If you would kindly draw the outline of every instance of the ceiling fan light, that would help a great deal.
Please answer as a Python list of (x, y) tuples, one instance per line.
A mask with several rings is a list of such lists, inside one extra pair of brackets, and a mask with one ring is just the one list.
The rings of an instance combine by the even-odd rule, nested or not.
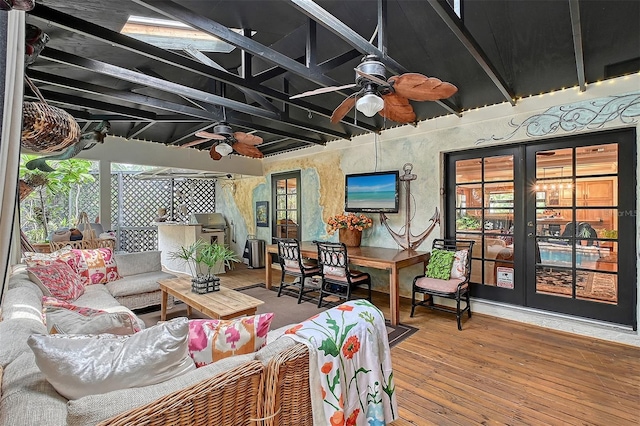
[(367, 93), (356, 102), (356, 109), (366, 116), (368, 117), (372, 117), (378, 112), (384, 108), (384, 103), (383, 99), (379, 96), (371, 93)]
[(228, 156), (233, 150), (233, 149), (229, 144), (225, 143), (220, 143), (215, 147), (215, 151), (219, 153), (220, 155), (224, 156)]

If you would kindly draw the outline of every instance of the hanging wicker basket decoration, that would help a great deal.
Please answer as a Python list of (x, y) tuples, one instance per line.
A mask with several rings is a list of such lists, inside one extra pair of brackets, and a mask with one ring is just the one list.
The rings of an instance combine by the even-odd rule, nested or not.
[(24, 102), (23, 109), (23, 125), (21, 145), (24, 148), (35, 152), (46, 153), (59, 151), (79, 141), (81, 131), (79, 126), (73, 117), (68, 113), (60, 108), (54, 107), (42, 102)]
[(19, 200), (22, 201), (34, 190), (34, 187), (30, 186), (28, 183), (21, 179), (19, 181)]
[(51, 106), (47, 103), (33, 82), (28, 77), (24, 77), (28, 84), (41, 101), (39, 102), (24, 102), (23, 107), (23, 124), (21, 146), (26, 149), (36, 152), (45, 153), (60, 151), (78, 142), (81, 135), (81, 131), (79, 126), (73, 117), (65, 111), (59, 108)]

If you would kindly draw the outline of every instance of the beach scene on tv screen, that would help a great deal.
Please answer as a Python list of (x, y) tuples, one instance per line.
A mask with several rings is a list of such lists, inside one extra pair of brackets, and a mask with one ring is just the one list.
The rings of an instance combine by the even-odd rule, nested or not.
[(396, 186), (395, 179), (395, 175), (391, 174), (387, 175), (376, 175), (349, 177), (347, 184), (347, 192), (348, 208), (353, 209), (389, 208), (391, 209), (395, 208), (395, 192)]

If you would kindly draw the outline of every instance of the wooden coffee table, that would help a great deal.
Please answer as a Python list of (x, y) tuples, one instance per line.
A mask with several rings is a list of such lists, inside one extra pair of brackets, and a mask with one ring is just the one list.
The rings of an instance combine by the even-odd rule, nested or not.
[(191, 316), (192, 307), (211, 318), (220, 319), (228, 319), (245, 315), (254, 315), (258, 306), (265, 302), (244, 294), (221, 286), (219, 291), (203, 294), (195, 293), (191, 291), (191, 280), (188, 278), (173, 278), (175, 279), (160, 280), (158, 283), (162, 292), (161, 307), (161, 321), (165, 321), (167, 304), (169, 294), (182, 301), (187, 305), (187, 316)]

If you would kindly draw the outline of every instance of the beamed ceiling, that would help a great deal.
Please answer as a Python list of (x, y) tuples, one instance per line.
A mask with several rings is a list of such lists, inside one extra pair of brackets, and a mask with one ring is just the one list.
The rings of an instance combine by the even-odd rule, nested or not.
[[(27, 16), (27, 22), (43, 29), (52, 38), (28, 72), (49, 102), (70, 112), (87, 131), (104, 119), (111, 121), (113, 135), (180, 146), (196, 140), (195, 131), (209, 129), (223, 118), (223, 106), (234, 131), (253, 132), (265, 140), (259, 148), (267, 156), (402, 125), (376, 115), (371, 119), (353, 110), (340, 122), (332, 125), (328, 116), (353, 89), (290, 100), (292, 95), (322, 87), (354, 83), (354, 69), (365, 54), (378, 54), (389, 71), (387, 75), (416, 72), (455, 84), (459, 92), (444, 101), (412, 102), (418, 122), (449, 114), (463, 115), (468, 110), (504, 102), (517, 103), (519, 98), (576, 86), (588, 90), (589, 83), (640, 71), (640, 1), (526, 0), (513, 1), (463, 0), (460, 20), (448, 1), (405, 0), (261, 0), (160, 1), (146, 0), (41, 0)], [(176, 19), (237, 46), (231, 53), (210, 53), (162, 50), (119, 33), (130, 15)], [(189, 149), (209, 149), (210, 141)], [(228, 27), (243, 29), (243, 35), (228, 31)]]

